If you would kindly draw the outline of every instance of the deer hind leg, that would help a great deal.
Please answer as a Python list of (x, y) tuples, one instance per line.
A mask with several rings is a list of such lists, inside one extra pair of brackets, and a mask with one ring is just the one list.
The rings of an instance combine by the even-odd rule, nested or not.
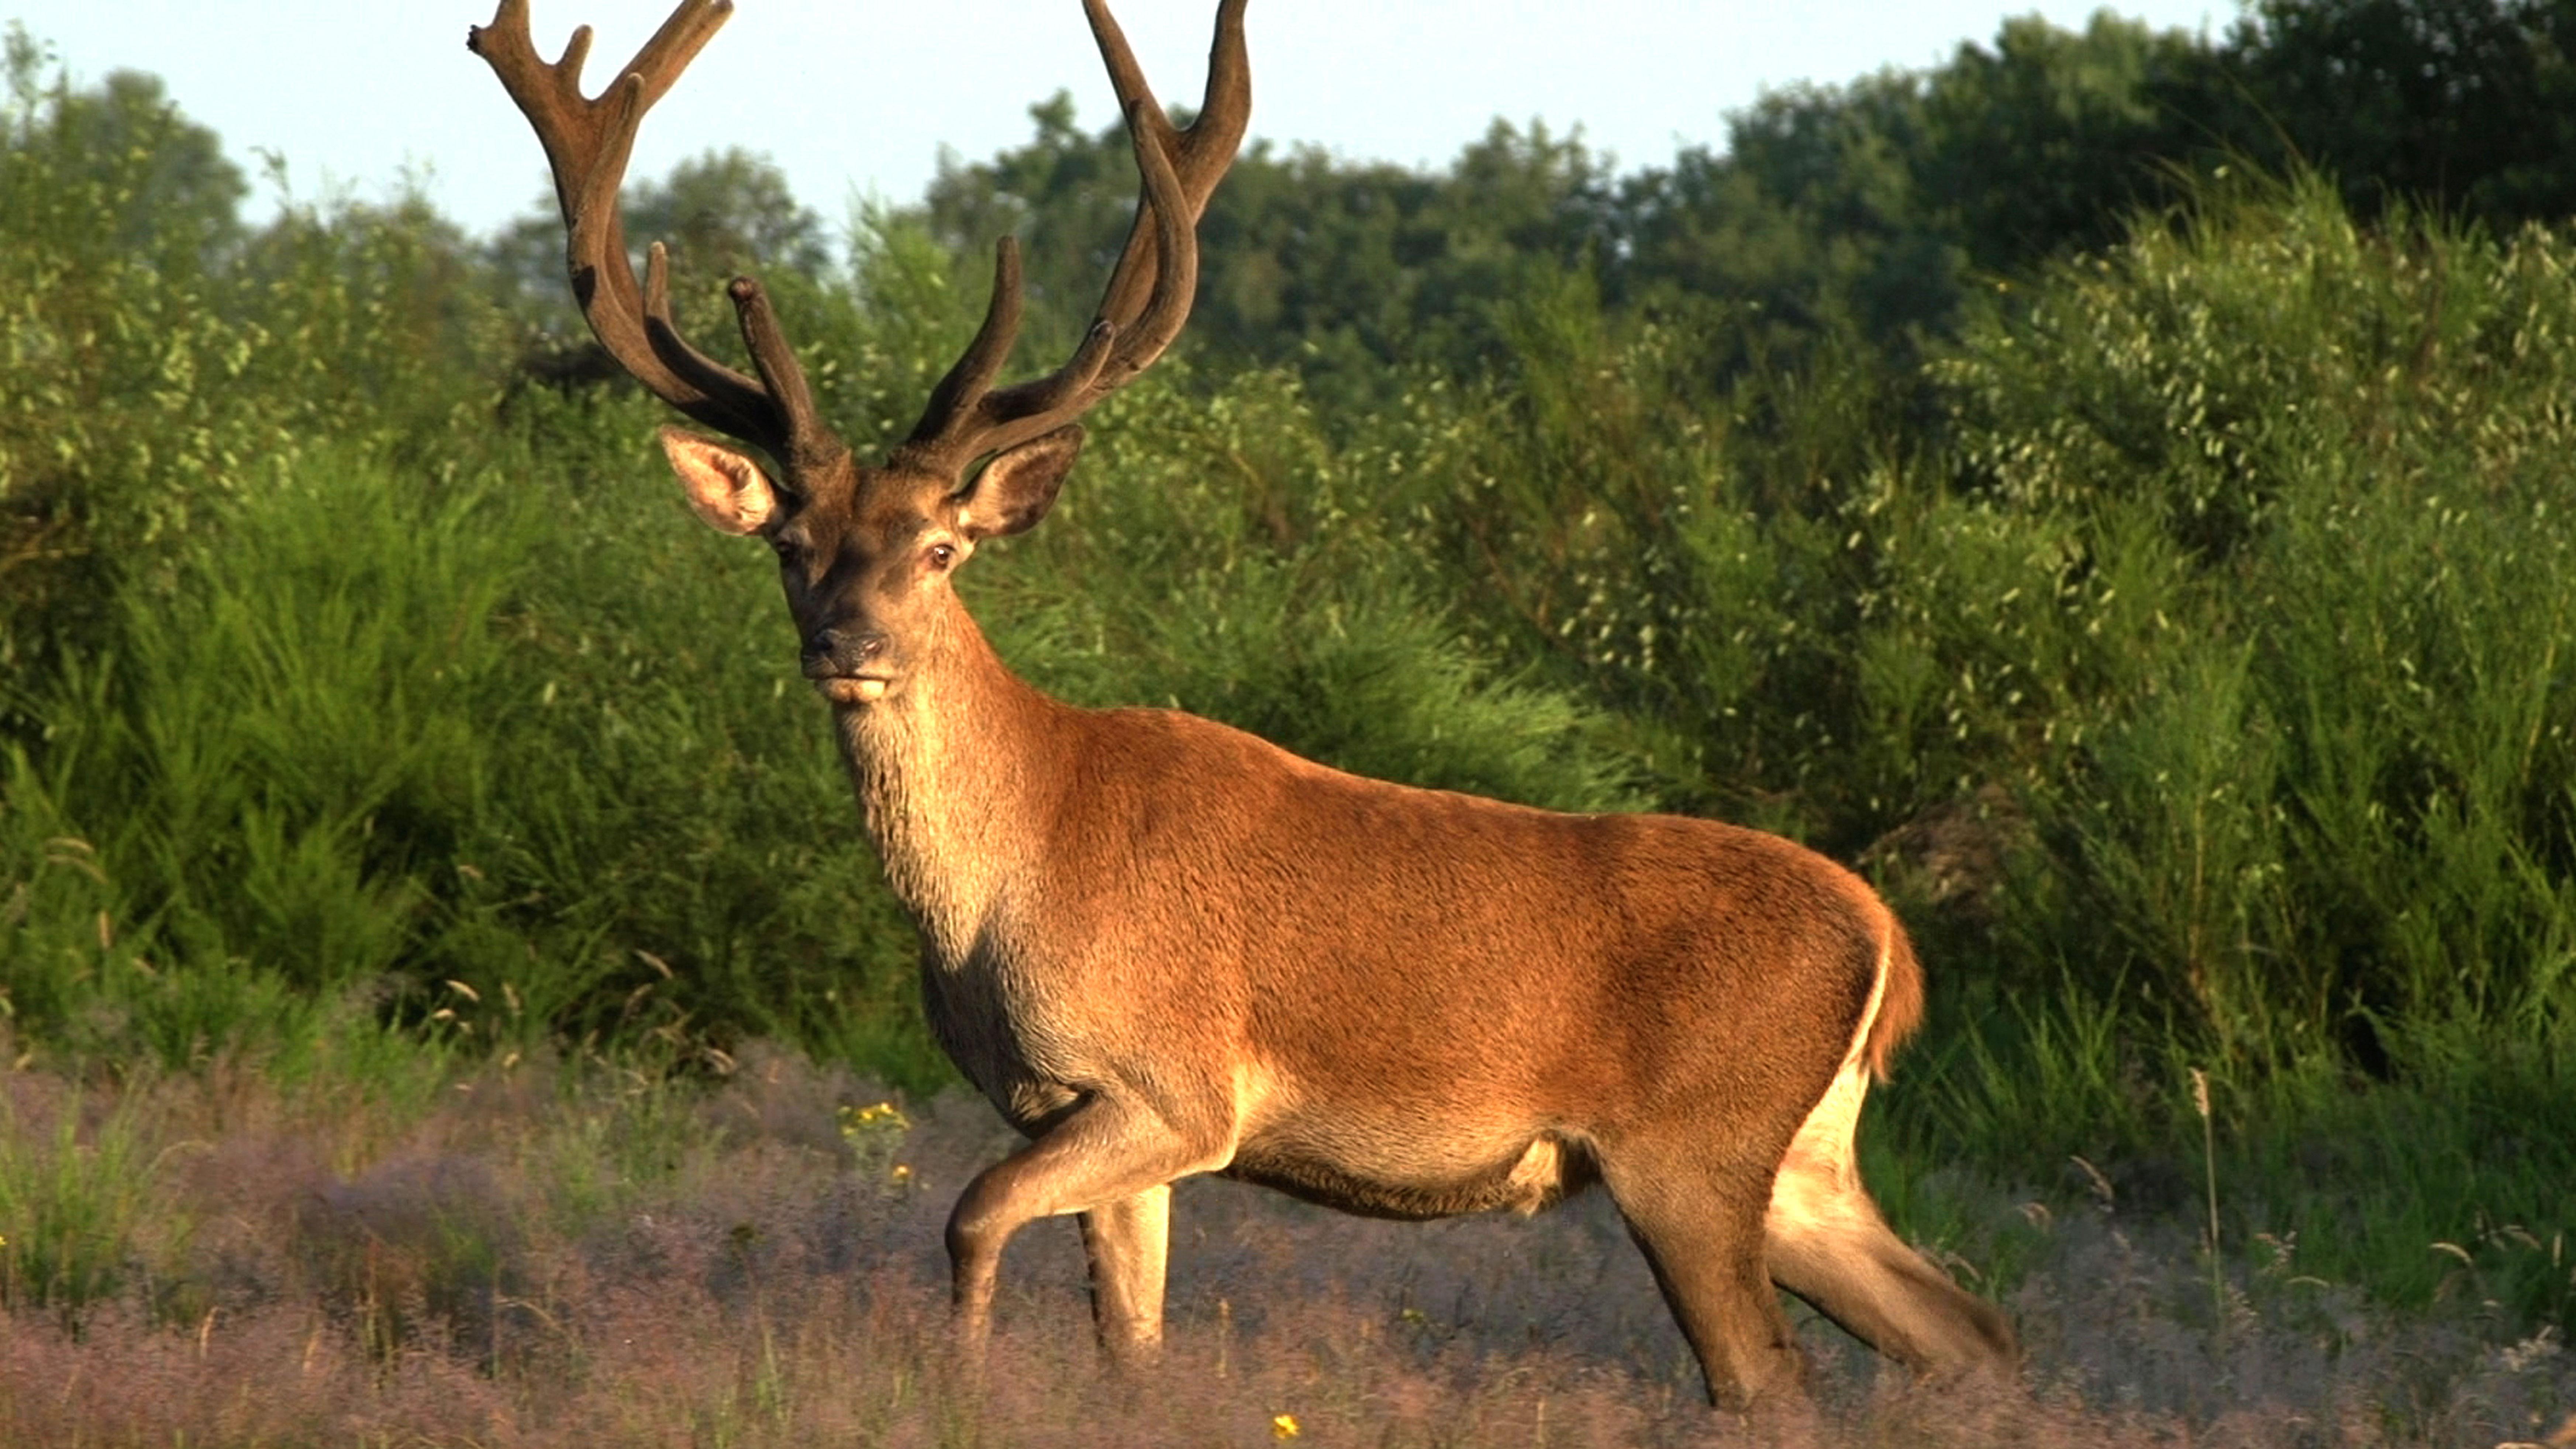
[(952, 1211), (945, 1236), (952, 1263), (953, 1302), (959, 1347), (971, 1357), (980, 1353), (989, 1335), (991, 1307), (1003, 1248), (1020, 1227), (1045, 1216), (1099, 1213), (1099, 1226), (1086, 1224), (1086, 1238), (1092, 1243), (1096, 1276), (1104, 1240), (1109, 1248), (1112, 1313), (1129, 1325), (1148, 1312), (1159, 1322), (1164, 1216), (1138, 1200), (1157, 1196), (1175, 1178), (1224, 1164), (1225, 1145), (1201, 1142), (1141, 1105), (1095, 1094), (1033, 1142), (973, 1178)]
[(1103, 1348), (1120, 1364), (1135, 1364), (1151, 1360), (1161, 1343), (1171, 1188), (1167, 1183), (1081, 1214), (1081, 1225), (1090, 1268), (1094, 1316)]
[(1852, 1136), (1867, 1082), (1864, 1070), (1854, 1062), (1846, 1067), (1802, 1126), (1779, 1168), (1764, 1225), (1769, 1276), (1864, 1342), (1926, 1376), (1947, 1377), (1982, 1369), (2008, 1371), (2019, 1355), (2012, 1332), (1997, 1308), (1965, 1291), (1891, 1232), (1859, 1178)]
[(1648, 1261), (1662, 1294), (1702, 1367), (1712, 1404), (1744, 1408), (1776, 1388), (1796, 1389), (1804, 1365), (1765, 1269), (1763, 1222), (1769, 1180), (1762, 1170), (1712, 1166), (1695, 1147), (1643, 1151), (1635, 1147), (1603, 1155), (1603, 1181)]

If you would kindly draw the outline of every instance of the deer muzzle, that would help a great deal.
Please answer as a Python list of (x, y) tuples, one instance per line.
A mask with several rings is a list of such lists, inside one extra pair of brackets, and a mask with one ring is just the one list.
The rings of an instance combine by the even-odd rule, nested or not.
[(827, 626), (816, 630), (806, 639), (801, 654), (802, 672), (825, 696), (837, 703), (865, 703), (883, 697), (889, 682), (886, 670), (889, 639), (882, 631)]

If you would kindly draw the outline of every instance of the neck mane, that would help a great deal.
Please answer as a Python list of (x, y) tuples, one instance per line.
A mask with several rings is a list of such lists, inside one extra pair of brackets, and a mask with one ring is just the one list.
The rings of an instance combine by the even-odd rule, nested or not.
[(836, 706), (836, 727), (866, 824), (893, 887), (940, 961), (963, 961), (1016, 882), (1024, 880), (1040, 859), (1043, 827), (1064, 784), (1059, 762), (1073, 710), (1032, 688), (1008, 669), (961, 606), (938, 632), (936, 644), (899, 690), (873, 703)]

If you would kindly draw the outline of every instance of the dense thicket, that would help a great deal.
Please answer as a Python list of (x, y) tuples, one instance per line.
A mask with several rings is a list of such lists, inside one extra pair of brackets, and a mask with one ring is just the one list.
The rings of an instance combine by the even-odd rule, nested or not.
[[(2562, 481), (2576, 442), (2576, 256), (2564, 157), (2522, 113), (2566, 84), (2553, 8), (2267, 4), (2220, 40), (2019, 20), (1943, 68), (1773, 96), (1731, 123), (1729, 148), (1622, 175), (1571, 138), (1503, 123), (1439, 174), (1275, 150), (1245, 157), (1212, 212), (1193, 345), (1096, 417), (1095, 447), (1049, 524), (976, 565), (965, 587), (1009, 660), (1081, 702), (1176, 703), (1356, 770), (1566, 807), (1708, 810), (1793, 834), (1873, 870), (1926, 936), (1944, 1016), (1894, 1135), (2026, 1171), (2165, 1151), (2199, 1065), (2280, 1185), (2323, 1158), (2372, 1189), (2301, 1202), (2328, 1254), (2398, 1241), (2396, 1287), (2437, 1291), (2421, 1243), (2464, 1244), (2484, 1292), (2563, 1318), (2576, 1282), (2528, 1226), (2561, 1221), (2576, 1129), (2576, 526)], [(782, 1037), (919, 1086), (946, 1071), (918, 1029), (908, 929), (878, 882), (758, 557), (688, 523), (646, 452), (657, 409), (586, 359), (543, 261), (551, 220), (477, 243), (416, 203), (303, 209), (245, 228), (239, 176), (148, 80), (54, 85), (15, 41), (0, 162), (0, 1014), (32, 1049), (179, 1065), (234, 1051), (298, 1072), (363, 1053), (576, 1043), (716, 1065), (746, 1037)], [(973, 325), (990, 234), (1026, 231), (1040, 354), (1080, 325), (1132, 202), (1129, 163), (1054, 101), (1030, 146), (944, 175), (921, 207), (872, 217), (841, 250), (756, 157), (711, 155), (636, 198), (673, 237), (696, 336), (721, 338), (720, 270), (764, 265), (829, 412), (861, 447), (903, 426)]]

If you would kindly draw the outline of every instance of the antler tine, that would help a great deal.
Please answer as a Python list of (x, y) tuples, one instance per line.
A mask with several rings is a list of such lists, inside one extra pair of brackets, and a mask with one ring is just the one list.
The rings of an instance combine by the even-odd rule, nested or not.
[[(1086, 12), (1122, 105), (1145, 104), (1159, 140), (1170, 150), (1190, 206), (1189, 224), (1193, 228), (1238, 149), (1248, 123), (1250, 104), (1249, 62), (1243, 26), (1244, 0), (1227, 0), (1220, 6), (1201, 108), (1189, 129), (1176, 132), (1153, 99), (1126, 40), (1102, 0), (1085, 0)], [(1159, 255), (1153, 229), (1140, 210), (1103, 299), (1100, 316), (1129, 327), (1151, 287)]]
[(539, 58), (530, 35), (528, 0), (500, 0), (491, 26), (469, 28), (468, 47), (487, 60), (532, 126), (547, 156), (566, 227), (568, 271), (586, 321), (612, 357), (650, 391), (693, 420), (781, 455), (825, 440), (800, 369), (756, 283), (737, 278), (732, 298), (761, 378), (758, 382), (696, 349), (677, 331), (670, 314), (666, 256), (658, 242), (648, 254), (646, 280), (640, 287), (627, 254), (618, 194), (642, 117), (668, 90), (732, 12), (732, 0), (683, 0), (597, 100), (583, 98), (579, 77), (593, 38), (589, 26), (576, 28), (561, 59), (549, 66)]
[(995, 272), (986, 316), (968, 347), (932, 392), (912, 437), (920, 439), (936, 436), (949, 421), (964, 415), (981, 401), (1006, 361), (1017, 335), (1022, 306), (1022, 276), (1016, 238), (1005, 234), (996, 244)]
[(727, 288), (761, 382), (757, 384), (694, 348), (679, 332), (670, 307), (667, 250), (658, 240), (648, 248), (642, 304), (643, 334), (655, 357), (666, 367), (713, 397), (728, 389), (739, 389), (760, 400), (768, 427), (757, 433), (727, 427), (723, 429), (784, 455), (787, 449), (828, 440), (798, 360), (785, 340), (763, 290), (755, 279), (738, 275)]
[[(1199, 260), (1194, 228), (1201, 199), (1186, 196), (1170, 153), (1161, 145), (1149, 142), (1149, 131), (1134, 118), (1152, 104), (1143, 100), (1129, 106), (1144, 195), (1133, 229), (1143, 230), (1150, 215), (1154, 227), (1149, 234), (1159, 254), (1144, 310), (1125, 329), (1109, 385), (1115, 387), (1153, 362), (1179, 333), (1195, 296)], [(1100, 320), (1116, 327), (1115, 316), (1105, 315)]]
[(754, 365), (781, 415), (788, 421), (791, 438), (800, 442), (825, 436), (804, 373), (792, 347), (786, 340), (762, 285), (753, 277), (737, 275), (728, 286), (728, 295), (737, 310), (738, 320)]
[(1150, 365), (1179, 334), (1195, 296), (1197, 269), (1196, 223), (1241, 143), (1250, 109), (1249, 63), (1243, 28), (1244, 0), (1221, 0), (1203, 107), (1187, 130), (1174, 128), (1155, 99), (1105, 0), (1084, 0), (1085, 10), (1127, 121), (1142, 183), (1137, 213), (1094, 320), (1073, 357), (1053, 375), (986, 392), (1014, 335), (1020, 306), (1017, 258), (997, 264), (994, 295), (976, 339), (937, 390), (907, 443), (956, 466), (1066, 424)]
[(643, 77), (646, 91), (640, 106), (646, 109), (659, 100), (733, 12), (733, 0), (683, 0), (639, 51), (624, 73)]

